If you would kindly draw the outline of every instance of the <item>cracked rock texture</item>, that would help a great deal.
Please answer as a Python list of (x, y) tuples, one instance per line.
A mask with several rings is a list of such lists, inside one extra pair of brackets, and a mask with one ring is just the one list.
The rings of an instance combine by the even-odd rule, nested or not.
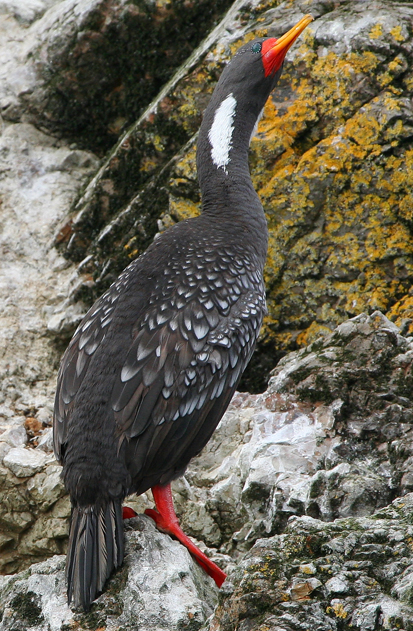
[(340, 325), (333, 333), (284, 358), (274, 371), (267, 390), (261, 395), (238, 394), (233, 400), (218, 429), (200, 456), (192, 462), (184, 478), (176, 482), (177, 500), (187, 532), (237, 559), (259, 537), (281, 532), (290, 516), (304, 514), (327, 522), (342, 517), (365, 516), (386, 505), (396, 496), (413, 490), (411, 476), (412, 450), (412, 379), (413, 339), (402, 337), (398, 328), (380, 313), (361, 315)]
[[(412, 318), (411, 157), (413, 80), (411, 70), (413, 11), (411, 3), (379, 0), (237, 0), (233, 3), (149, 0), (0, 0), (0, 573), (11, 576), (0, 577), (0, 629), (48, 631), (134, 629), (252, 631), (413, 629), (412, 570), (413, 469)], [(266, 270), (269, 310), (256, 357), (243, 383), (261, 394), (237, 393), (208, 446), (174, 485), (174, 498), (184, 528), (230, 576), (218, 598), (216, 588), (179, 544), (157, 531), (148, 517), (128, 522), (128, 559), (87, 617), (69, 610), (65, 603), (63, 565), (70, 507), (51, 448), (51, 414), (58, 361), (70, 336), (91, 301), (103, 291), (121, 269), (147, 246), (156, 233), (199, 209), (194, 157), (197, 131), (204, 107), (224, 64), (238, 46), (255, 34), (279, 36), (307, 11), (317, 18), (287, 56), (283, 79), (268, 104), (251, 148), (252, 176), (266, 209), (270, 228), (270, 250)], [(127, 502), (140, 513), (153, 502), (146, 494)]]
[(55, 133), (61, 134), (96, 152), (104, 152), (113, 145), (121, 131), (137, 118), (177, 67), (185, 60), (231, 1), (200, 0), (196, 2), (144, 0), (135, 3), (125, 0), (37, 0), (17, 2), (10, 0), (3, 0), (0, 4), (19, 20), (33, 21), (26, 33), (17, 64), (13, 65), (8, 80), (9, 84), (0, 99), (4, 119), (14, 121), (24, 112), (29, 119)]
[[(176, 630), (182, 628), (229, 629), (304, 631), (309, 620), (321, 630), (412, 629), (413, 552), (412, 541), (413, 498), (411, 477), (412, 447), (412, 380), (413, 338), (401, 336), (399, 328), (378, 311), (370, 316), (363, 314), (343, 323), (333, 333), (284, 358), (274, 372), (266, 392), (257, 396), (238, 392), (204, 452), (191, 463), (184, 478), (174, 484), (175, 503), (184, 528), (229, 574), (212, 621), (206, 622), (217, 596), (211, 580), (193, 563), (184, 547), (155, 530), (150, 518), (131, 520), (128, 536), (130, 554), (123, 569), (117, 573), (89, 616), (73, 615), (64, 604), (63, 557), (56, 557), (4, 581), (0, 597), (4, 604), (2, 628), (12, 630), (18, 618), (23, 624), (27, 603), (38, 612), (37, 629), (63, 629), (75, 619), (78, 629), (132, 629), (135, 616), (147, 621), (152, 607), (165, 613), (164, 622), (154, 621), (155, 628)], [(2, 462), (11, 485), (13, 479), (20, 483), (20, 496), (30, 499), (40, 516), (33, 526), (23, 524), (24, 534), (16, 554), (25, 555), (31, 542), (33, 554), (45, 555), (48, 539), (42, 539), (42, 533), (60, 525), (60, 542), (64, 537), (69, 508), (58, 475), (58, 467), (51, 462), (39, 473), (34, 467), (29, 478), (19, 479), (22, 447), (11, 448)], [(126, 502), (139, 511), (149, 505), (147, 495)], [(47, 448), (41, 443), (29, 452), (47, 459)], [(172, 544), (174, 580), (166, 585)], [(37, 458), (27, 458), (27, 467), (37, 465)], [(147, 593), (147, 584), (154, 585), (151, 597)]]
[(409, 494), (369, 517), (340, 519), (329, 524), (310, 517), (292, 517), (283, 534), (258, 541), (229, 577), (228, 584), (211, 621), (206, 628), (210, 631), (256, 630), (287, 631), (306, 631), (311, 628), (320, 631), (347, 631), (408, 630), (413, 628), (412, 585), (413, 566), (412, 543), (413, 494)]

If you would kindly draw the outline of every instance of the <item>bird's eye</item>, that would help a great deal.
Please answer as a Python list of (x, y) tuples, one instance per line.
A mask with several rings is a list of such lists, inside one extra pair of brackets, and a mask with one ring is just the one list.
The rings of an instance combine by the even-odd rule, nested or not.
[(252, 52), (257, 53), (261, 52), (262, 47), (262, 43), (260, 42), (256, 42), (252, 45), (251, 50)]

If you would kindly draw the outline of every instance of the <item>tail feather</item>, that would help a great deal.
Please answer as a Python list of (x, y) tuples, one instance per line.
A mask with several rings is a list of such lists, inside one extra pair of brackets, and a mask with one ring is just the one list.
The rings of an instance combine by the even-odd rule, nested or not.
[(103, 589), (105, 583), (113, 570), (121, 565), (124, 557), (124, 543), (122, 509), (120, 502), (110, 501), (107, 505), (99, 509), (94, 506), (82, 507), (73, 507), (67, 557), (66, 571), (68, 604), (73, 600), (75, 606), (81, 606), (85, 611), (89, 610), (92, 602)]

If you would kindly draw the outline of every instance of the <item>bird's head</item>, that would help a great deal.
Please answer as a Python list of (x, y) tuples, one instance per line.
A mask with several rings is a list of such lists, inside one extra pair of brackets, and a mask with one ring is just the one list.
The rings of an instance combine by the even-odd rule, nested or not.
[(228, 88), (240, 98), (243, 94), (243, 100), (250, 99), (253, 94), (257, 99), (265, 101), (279, 79), (286, 54), (294, 42), (313, 19), (312, 15), (305, 15), (298, 23), (280, 38), (273, 37), (256, 39), (242, 46), (236, 53), (224, 71), (220, 79), (221, 89), (225, 92)]
[(262, 38), (251, 41), (240, 48), (225, 68), (217, 84), (210, 102), (205, 112), (198, 143), (198, 154), (197, 163), (199, 180), (202, 188), (208, 186), (207, 180), (210, 176), (210, 166), (215, 167), (222, 176), (226, 175), (237, 160), (245, 160), (250, 140), (253, 135), (265, 103), (280, 77), (286, 53), (302, 32), (313, 19), (311, 15), (306, 15), (296, 25), (280, 38)]

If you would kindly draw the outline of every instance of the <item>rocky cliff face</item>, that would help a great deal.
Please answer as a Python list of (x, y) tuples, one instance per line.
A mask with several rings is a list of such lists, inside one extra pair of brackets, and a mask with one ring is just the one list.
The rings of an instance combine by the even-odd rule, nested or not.
[[(411, 41), (413, 10), (409, 3), (340, 0), (265, 2), (238, 0), (234, 3), (97, 0), (0, 0), (0, 568), (0, 629), (186, 629), (258, 631), (381, 629), (413, 629), (411, 535), (413, 480), (411, 286)], [(256, 34), (280, 35), (306, 11), (317, 18), (287, 58), (283, 79), (268, 104), (251, 150), (252, 175), (267, 212), (271, 236), (266, 275), (270, 311), (247, 383), (262, 393), (238, 393), (208, 446), (173, 489), (183, 526), (230, 575), (220, 594), (180, 545), (155, 530), (149, 518), (138, 517), (127, 524), (128, 559), (87, 617), (69, 610), (65, 604), (63, 566), (70, 508), (51, 449), (51, 417), (55, 377), (61, 352), (89, 303), (109, 284), (119, 270), (142, 251), (158, 231), (199, 210), (194, 158), (198, 124), (221, 68), (236, 47)], [(139, 513), (152, 504), (150, 493), (127, 502)], [(263, 385), (280, 356), (293, 349), (274, 369), (268, 387)]]
[[(73, 612), (65, 605), (64, 556), (56, 556), (15, 575), (4, 577), (0, 583), (0, 601), (3, 605), (2, 629), (11, 630), (29, 623), (38, 630), (155, 628), (168, 630), (193, 629), (305, 631), (310, 623), (322, 631), (334, 629), (410, 629), (413, 623), (412, 589), (413, 563), (411, 544), (413, 509), (411, 467), (413, 457), (411, 375), (413, 338), (407, 338), (378, 311), (369, 316), (361, 315), (340, 325), (332, 334), (285, 358), (274, 372), (267, 391), (260, 395), (237, 394), (204, 452), (192, 462), (184, 478), (174, 484), (175, 501), (184, 528), (229, 575), (220, 593), (181, 545), (156, 530), (151, 519), (141, 516), (127, 522), (127, 556), (124, 566), (113, 577), (89, 615)], [(27, 554), (27, 540), (45, 552), (63, 532), (69, 508), (45, 441), (23, 458), (23, 447), (10, 448), (2, 463), (9, 485), (31, 501), (32, 514), (38, 511), (37, 523), (22, 536), (18, 554)], [(127, 502), (138, 511), (149, 505), (147, 495)], [(52, 533), (58, 522), (61, 533)]]

